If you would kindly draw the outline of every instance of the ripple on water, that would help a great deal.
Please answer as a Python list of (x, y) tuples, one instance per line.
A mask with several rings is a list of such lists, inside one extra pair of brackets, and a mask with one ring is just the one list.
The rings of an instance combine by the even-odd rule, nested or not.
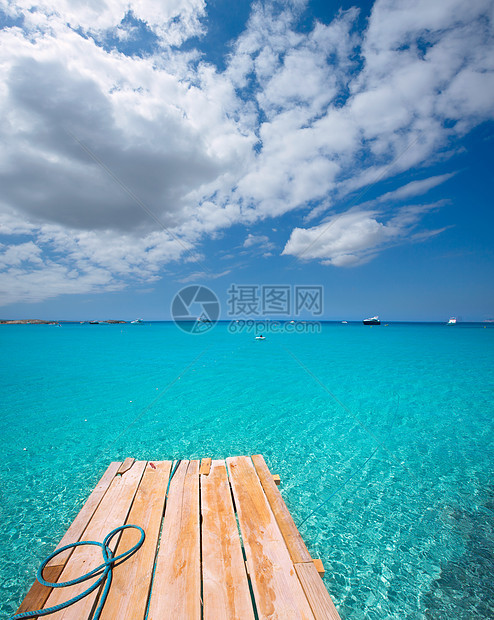
[[(87, 326), (50, 328), (14, 326), (2, 329), (0, 359), (5, 376), (0, 426), (4, 447), (0, 509), (0, 614), (12, 614), (31, 582), (41, 560), (53, 549), (110, 462), (130, 455), (143, 459), (197, 458), (206, 455), (221, 458), (237, 454), (263, 453), (272, 471), (281, 475), (283, 496), (314, 557), (322, 557), (326, 570), (325, 581), (344, 620), (393, 619), (492, 618), (493, 496), (490, 480), (494, 373), (493, 329), (445, 329), (441, 326), (393, 325), (383, 331), (354, 325), (325, 325), (320, 336), (276, 335), (259, 345), (249, 336), (231, 336), (221, 324), (212, 334), (194, 338), (164, 323), (135, 329), (135, 325), (97, 330)], [(318, 505), (332, 495), (330, 500), (305, 520)], [(318, 380), (300, 368), (299, 359)], [(375, 457), (362, 466), (377, 447)]]

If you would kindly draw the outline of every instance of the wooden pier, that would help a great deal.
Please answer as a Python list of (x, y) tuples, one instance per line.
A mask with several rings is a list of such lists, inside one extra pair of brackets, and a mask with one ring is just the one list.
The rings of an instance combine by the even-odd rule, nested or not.
[[(338, 620), (339, 616), (318, 572), (322, 570), (320, 562), (313, 561), (278, 490), (276, 476), (272, 475), (261, 455), (232, 457), (225, 460), (180, 461), (169, 485), (172, 461), (137, 461), (130, 459), (110, 465), (57, 547), (83, 540), (102, 541), (111, 530), (126, 523), (142, 526), (146, 535), (143, 545), (134, 555), (113, 570), (113, 579), (101, 616), (104, 620), (144, 620), (148, 608), (148, 620), (253, 620), (256, 616), (260, 619), (317, 619)], [(101, 549), (91, 546), (80, 546), (64, 552), (51, 560), (44, 572), (45, 579), (54, 582), (66, 582), (102, 564)], [(52, 607), (86, 590), (91, 581), (63, 588), (47, 588), (36, 581), (24, 599), (19, 612)], [(48, 616), (58, 620), (82, 620), (91, 618), (101, 591), (96, 591), (74, 605)], [(125, 529), (116, 545), (116, 555), (135, 545), (140, 535), (136, 529)]]

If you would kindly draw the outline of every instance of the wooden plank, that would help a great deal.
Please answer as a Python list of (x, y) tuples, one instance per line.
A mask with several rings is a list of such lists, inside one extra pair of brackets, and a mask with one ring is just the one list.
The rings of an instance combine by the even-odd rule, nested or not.
[(132, 467), (135, 462), (135, 458), (129, 457), (127, 457), (122, 464), (119, 469), (117, 473), (117, 475), (122, 475), (128, 471)]
[(311, 562), (312, 558), (308, 550), (278, 489), (275, 483), (262, 455), (253, 455), (252, 460), (271, 508), (273, 512), (286, 544), (293, 562)]
[[(115, 528), (125, 523), (147, 462), (138, 462), (123, 476), (115, 476), (108, 490), (94, 514), (81, 539), (102, 542), (106, 535)], [(58, 581), (68, 581), (89, 571), (101, 564), (102, 560), (101, 550), (93, 546), (82, 546), (75, 549), (68, 561)], [(89, 617), (98, 594), (97, 590), (82, 600), (73, 605), (50, 616), (51, 620), (83, 620)], [(45, 603), (44, 609), (59, 604), (73, 597), (87, 589), (93, 581), (89, 580), (80, 584), (53, 590)], [(114, 544), (119, 541), (114, 540)]]
[[(82, 508), (55, 549), (58, 549), (66, 545), (79, 541), (90, 520), (96, 511), (115, 476), (121, 464), (120, 462), (112, 462), (98, 483)], [(49, 562), (47, 566), (55, 566), (64, 565), (74, 550), (67, 550), (54, 558)]]
[(181, 462), (176, 471), (170, 485), (155, 573), (152, 589), (148, 616), (148, 620), (201, 620), (201, 585), (199, 511), (199, 460)]
[(254, 615), (238, 529), (226, 470), (225, 461), (213, 460), (209, 475), (201, 477), (202, 550), (203, 600), (203, 620), (254, 620)]
[[(159, 535), (165, 504), (165, 494), (172, 464), (171, 460), (148, 464), (141, 481), (126, 523), (141, 526), (145, 532), (145, 540), (139, 551), (114, 570), (112, 583), (107, 600), (100, 616), (101, 620), (142, 620), (145, 616)], [(116, 555), (130, 548), (138, 542), (140, 534), (137, 530), (129, 529), (123, 532), (116, 551)]]
[(201, 463), (200, 472), (201, 475), (209, 475), (212, 461), (212, 459), (208, 457), (209, 458), (206, 458), (202, 459)]
[(279, 475), (277, 474), (273, 474), (272, 477), (276, 485), (279, 486), (281, 483), (281, 479)]
[[(78, 514), (55, 549), (58, 549), (79, 540), (112, 481), (121, 462), (113, 462), (109, 466)], [(43, 608), (43, 607), (52, 589), (41, 584), (36, 579), (16, 612), (18, 613)], [(60, 554), (51, 560), (46, 567), (43, 574), (46, 580), (54, 583), (57, 582), (64, 567), (73, 550), (73, 548)]]
[(325, 572), (325, 571), (322, 560), (317, 558), (318, 559), (313, 559), (314, 566), (315, 566), (317, 571), (320, 576), (324, 576)]
[(340, 620), (340, 617), (322, 580), (313, 562), (295, 564), (295, 569), (314, 614), (315, 620)]
[(282, 535), (271, 510), (252, 462), (248, 457), (227, 458), (227, 463), (245, 549), (250, 571), (250, 576), (258, 613), (259, 619), (310, 619), (314, 617), (298, 578)]

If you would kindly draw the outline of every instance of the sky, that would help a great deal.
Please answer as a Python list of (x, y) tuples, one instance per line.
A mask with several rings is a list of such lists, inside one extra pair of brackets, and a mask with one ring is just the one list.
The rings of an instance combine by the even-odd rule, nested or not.
[(1, 133), (0, 170), (0, 318), (168, 320), (173, 299), (184, 286), (201, 285), (210, 288), (220, 301), (222, 318), (227, 318), (233, 290), (286, 286), (294, 297), (295, 286), (323, 287), (323, 320), (355, 320), (378, 314), (384, 320), (445, 321), (453, 315), (470, 322), (494, 317), (493, 205), (494, 87), (494, 5), (491, 0), (378, 0), (371, 2), (296, 0), (250, 2), (242, 0), (87, 0), (0, 0)]

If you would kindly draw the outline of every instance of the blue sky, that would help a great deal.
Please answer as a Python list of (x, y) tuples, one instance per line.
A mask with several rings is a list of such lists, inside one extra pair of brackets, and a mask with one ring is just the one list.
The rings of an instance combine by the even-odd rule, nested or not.
[(255, 2), (180, 0), (80, 4), (64, 0), (0, 0), (2, 143), (0, 174), (0, 318), (122, 319), (169, 319), (172, 297), (187, 284), (207, 285), (218, 295), (226, 319), (230, 285), (323, 285), (325, 319), (354, 321), (377, 313), (385, 320), (446, 320), (452, 315), (479, 321), (494, 317), (493, 269), (494, 11), (489, 0), (334, 2), (296, 0)]

